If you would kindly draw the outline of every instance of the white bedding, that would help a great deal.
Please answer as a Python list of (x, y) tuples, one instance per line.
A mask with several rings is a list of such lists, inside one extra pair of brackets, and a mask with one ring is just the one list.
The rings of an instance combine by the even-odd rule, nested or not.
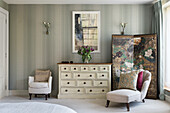
[(0, 103), (0, 113), (78, 113), (76, 112), (70, 108), (68, 108), (68, 107), (56, 104), (43, 103), (37, 102), (26, 102), (22, 103)]

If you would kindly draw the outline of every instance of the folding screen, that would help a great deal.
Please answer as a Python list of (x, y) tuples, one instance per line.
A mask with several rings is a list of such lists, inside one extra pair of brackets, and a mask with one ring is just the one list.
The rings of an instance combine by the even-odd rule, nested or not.
[(117, 89), (119, 81), (120, 73), (123, 72), (127, 72), (133, 70), (142, 69), (150, 71), (152, 74), (152, 78), (148, 92), (147, 97), (150, 98), (157, 98), (157, 39), (155, 34), (153, 35), (112, 35), (112, 51), (113, 73), (113, 89)]

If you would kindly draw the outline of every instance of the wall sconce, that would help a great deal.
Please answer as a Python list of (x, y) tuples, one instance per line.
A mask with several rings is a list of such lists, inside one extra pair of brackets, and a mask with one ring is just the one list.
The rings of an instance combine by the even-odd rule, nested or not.
[(50, 23), (46, 22), (43, 22), (43, 23), (46, 28), (46, 33), (48, 36), (49, 32)]
[(120, 23), (121, 27), (121, 35), (124, 35), (124, 31), (127, 24), (128, 23)]

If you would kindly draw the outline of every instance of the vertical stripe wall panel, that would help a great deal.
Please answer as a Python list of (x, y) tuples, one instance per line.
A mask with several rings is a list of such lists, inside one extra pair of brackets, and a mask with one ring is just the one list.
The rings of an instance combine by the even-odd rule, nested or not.
[(0, 0), (0, 7), (4, 8), (4, 9), (8, 10), (8, 4), (2, 0)]
[[(66, 61), (82, 62), (81, 58), (78, 54), (72, 53), (72, 11), (100, 11), (101, 15), (101, 43), (100, 41), (101, 48), (101, 52), (99, 53), (92, 54), (93, 60), (92, 58), (91, 62), (111, 62), (111, 34), (120, 34), (120, 22), (128, 22), (125, 32), (127, 34), (147, 34), (151, 33), (151, 18), (152, 10), (151, 5), (9, 5), (10, 17), (10, 90), (24, 90), (28, 89), (28, 76), (34, 75), (35, 69), (51, 69), (53, 73), (53, 89), (57, 90), (58, 79), (57, 72), (57, 63), (65, 60)], [(51, 22), (50, 33), (49, 36), (45, 34), (46, 30), (43, 24), (42, 25), (43, 21)]]

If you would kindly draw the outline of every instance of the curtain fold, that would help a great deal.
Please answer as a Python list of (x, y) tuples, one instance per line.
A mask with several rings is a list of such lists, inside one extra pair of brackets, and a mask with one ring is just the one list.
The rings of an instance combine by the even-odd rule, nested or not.
[(164, 41), (163, 36), (163, 18), (162, 5), (161, 1), (156, 2), (153, 6), (153, 12), (152, 27), (152, 33), (156, 33), (157, 34), (158, 50), (158, 77), (157, 75), (158, 79), (157, 78), (158, 82), (158, 95), (161, 100), (164, 100), (164, 88), (163, 90), (164, 86), (163, 80), (164, 74), (164, 69), (163, 71), (164, 67), (163, 57), (164, 53), (163, 55), (163, 51), (165, 48), (164, 49), (163, 39)]

